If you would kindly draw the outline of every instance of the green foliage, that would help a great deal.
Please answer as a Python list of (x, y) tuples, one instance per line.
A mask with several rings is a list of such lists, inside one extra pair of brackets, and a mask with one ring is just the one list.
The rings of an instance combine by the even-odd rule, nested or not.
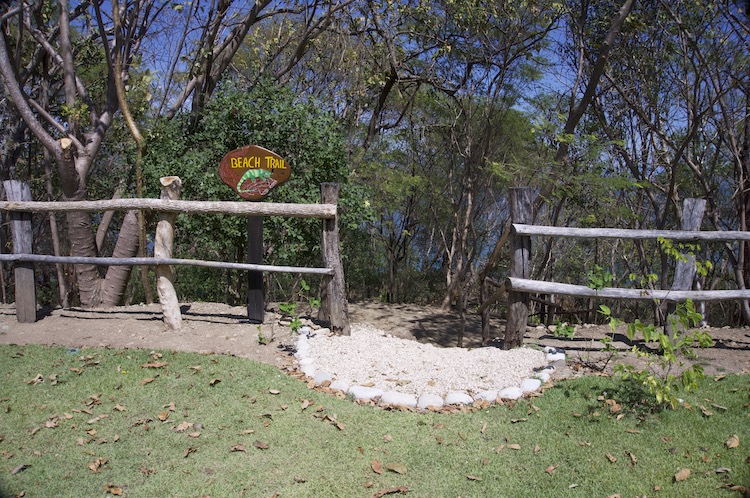
[(576, 331), (576, 327), (566, 322), (557, 322), (557, 323), (553, 332), (554, 337), (560, 338), (571, 339), (574, 337)]
[[(655, 344), (657, 349), (653, 350), (634, 346), (632, 352), (647, 363), (647, 368), (641, 368), (630, 364), (620, 363), (615, 368), (615, 372), (624, 380), (640, 385), (655, 403), (657, 407), (667, 406), (675, 409), (679, 403), (677, 395), (681, 389), (687, 392), (696, 390), (704, 378), (702, 366), (696, 362), (687, 367), (682, 358), (695, 359), (694, 347), (709, 347), (712, 343), (712, 338), (704, 331), (690, 331), (691, 327), (697, 326), (702, 316), (694, 310), (693, 303), (689, 300), (684, 304), (677, 305), (675, 310), (668, 318), (670, 325), (668, 332), (651, 324), (645, 324), (638, 319), (627, 325), (627, 337), (632, 341), (641, 336), (647, 346)], [(614, 317), (609, 307), (601, 304), (599, 312), (609, 320), (610, 327), (614, 330), (621, 322)]]
[[(273, 202), (320, 203), (320, 184), (324, 182), (338, 182), (343, 185), (340, 191), (341, 206), (340, 222), (343, 227), (358, 227), (367, 210), (363, 198), (365, 191), (347, 185), (349, 171), (339, 128), (332, 117), (311, 103), (298, 102), (290, 91), (265, 83), (248, 90), (230, 82), (219, 89), (198, 121), (194, 123), (186, 117), (156, 124), (149, 136), (149, 153), (144, 164), (148, 196), (158, 197), (158, 177), (177, 174), (183, 181), (181, 199), (239, 201), (237, 194), (218, 177), (218, 167), (223, 155), (243, 145), (256, 144), (275, 152), (287, 160), (292, 169), (291, 178), (282, 186), (271, 192), (267, 199)], [(229, 261), (244, 261), (247, 235), (246, 219), (236, 216), (181, 216), (177, 220), (176, 256)], [(264, 263), (295, 266), (320, 266), (320, 221), (315, 219), (268, 217), (264, 219)], [(227, 289), (222, 272), (199, 275), (190, 268), (179, 268), (178, 295), (191, 299), (199, 288)], [(242, 273), (228, 278), (241, 283), (236, 294), (241, 295), (244, 277)], [(231, 300), (231, 295), (227, 295), (216, 300)]]
[(297, 333), (302, 326), (302, 322), (300, 317), (297, 312), (298, 310), (298, 301), (306, 302), (308, 306), (307, 312), (308, 316), (312, 317), (313, 309), (320, 307), (321, 302), (319, 298), (314, 297), (310, 294), (311, 288), (309, 284), (305, 280), (301, 280), (298, 287), (300, 287), (295, 300), (288, 302), (279, 304), (279, 309), (285, 316), (291, 320), (290, 327), (293, 333)]
[(606, 287), (611, 286), (614, 280), (614, 275), (608, 270), (604, 270), (600, 265), (595, 265), (594, 269), (589, 271), (587, 275), (589, 283), (589, 288), (596, 290), (600, 290)]

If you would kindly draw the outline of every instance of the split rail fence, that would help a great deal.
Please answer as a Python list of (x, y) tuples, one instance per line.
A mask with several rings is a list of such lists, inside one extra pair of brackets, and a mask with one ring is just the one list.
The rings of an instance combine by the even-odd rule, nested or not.
[[(56, 263), (134, 266), (156, 266), (157, 285), (165, 323), (169, 328), (179, 328), (181, 321), (180, 312), (172, 280), (171, 265), (185, 265), (256, 272), (282, 272), (323, 275), (319, 320), (329, 323), (332, 332), (348, 336), (350, 332), (344, 277), (339, 250), (338, 211), (338, 183), (321, 183), (321, 204), (306, 204), (178, 200), (181, 183), (179, 177), (165, 177), (161, 179), (162, 190), (160, 199), (142, 199), (136, 198), (90, 201), (62, 202), (48, 202), (32, 201), (28, 184), (12, 180), (3, 182), (7, 200), (0, 203), (0, 210), (9, 212), (13, 242), (13, 254), (0, 254), (0, 261), (15, 261), (15, 289), (17, 318), (19, 322), (31, 323), (36, 321), (36, 295), (33, 263)], [(278, 216), (322, 219), (322, 251), (323, 267), (297, 267), (173, 258), (174, 225), (177, 213), (190, 214), (225, 214), (251, 217)], [(159, 212), (159, 219), (156, 230), (154, 257), (129, 258), (60, 256), (33, 254), (32, 241), (32, 212), (67, 212), (71, 211), (96, 212), (134, 209)]]
[(577, 228), (533, 225), (533, 208), (534, 204), (532, 188), (523, 187), (510, 189), (511, 226), (510, 249), (510, 275), (504, 284), (508, 295), (508, 312), (505, 335), (504, 348), (509, 349), (521, 345), (529, 314), (529, 295), (533, 293), (549, 295), (564, 295), (580, 297), (677, 302), (683, 302), (689, 299), (695, 301), (750, 300), (750, 289), (691, 291), (695, 274), (695, 261), (691, 256), (677, 262), (672, 289), (637, 289), (611, 288), (593, 289), (586, 286), (536, 280), (530, 278), (531, 236), (548, 236), (592, 239), (597, 238), (610, 238), (639, 240), (655, 240), (661, 237), (672, 241), (687, 242), (709, 241), (713, 242), (750, 241), (750, 233), (743, 231), (699, 231), (705, 209), (705, 199), (685, 199), (681, 221), (681, 230), (652, 230), (597, 228)]

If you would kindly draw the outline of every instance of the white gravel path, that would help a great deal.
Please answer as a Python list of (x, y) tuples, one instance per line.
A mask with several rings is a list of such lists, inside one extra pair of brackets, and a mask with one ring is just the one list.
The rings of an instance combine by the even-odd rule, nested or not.
[(547, 355), (539, 350), (523, 347), (508, 351), (490, 347), (471, 350), (459, 348), (444, 348), (391, 336), (369, 324), (357, 323), (352, 325), (351, 336), (327, 336), (322, 333), (310, 338), (301, 337), (298, 343), (298, 357), (302, 368), (309, 376), (324, 379), (332, 378), (339, 386), (363, 386), (389, 392), (396, 392), (417, 397), (424, 395), (431, 395), (443, 398), (456, 391), (465, 393), (477, 399), (479, 394), (520, 386), (523, 380), (535, 376), (534, 370), (548, 365)]

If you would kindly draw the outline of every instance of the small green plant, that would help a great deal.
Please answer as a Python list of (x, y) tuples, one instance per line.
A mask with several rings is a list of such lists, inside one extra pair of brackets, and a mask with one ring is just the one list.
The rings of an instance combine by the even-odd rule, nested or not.
[(576, 331), (575, 326), (571, 325), (566, 322), (558, 322), (554, 328), (553, 333), (554, 337), (560, 338), (571, 339), (574, 337)]
[[(298, 302), (288, 302), (279, 304), (279, 310), (291, 320), (290, 327), (293, 333), (297, 333), (302, 326), (302, 322), (297, 310), (298, 306)], [(309, 296), (311, 288), (309, 284), (304, 280), (300, 280), (300, 290), (298, 294), (303, 301), (306, 299), (308, 304), (308, 315), (312, 317), (313, 308), (320, 307), (320, 299)]]
[(597, 264), (594, 268), (587, 273), (587, 277), (589, 282), (588, 287), (595, 290), (600, 290), (606, 287), (611, 286), (614, 281), (614, 275)]
[[(656, 343), (658, 349), (654, 351), (634, 346), (632, 350), (638, 357), (646, 361), (647, 368), (641, 368), (628, 364), (617, 364), (614, 372), (624, 380), (633, 382), (641, 386), (648, 395), (655, 401), (657, 406), (668, 406), (675, 409), (679, 402), (677, 395), (681, 388), (687, 392), (697, 389), (705, 377), (701, 364), (686, 366), (682, 358), (692, 359), (696, 358), (694, 347), (708, 347), (713, 343), (710, 335), (702, 331), (690, 331), (701, 321), (701, 315), (695, 311), (692, 301), (676, 306), (675, 312), (668, 317), (670, 327), (668, 332), (663, 328), (637, 320), (627, 325), (627, 336), (632, 342), (639, 333), (646, 343)], [(610, 308), (600, 304), (599, 312), (608, 319), (610, 327), (614, 331), (621, 321), (612, 316)]]

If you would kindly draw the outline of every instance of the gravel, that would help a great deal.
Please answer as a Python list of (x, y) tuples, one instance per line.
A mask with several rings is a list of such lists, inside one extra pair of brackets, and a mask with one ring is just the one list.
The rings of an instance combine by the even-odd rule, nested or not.
[(309, 339), (299, 341), (298, 346), (304, 350), (304, 357), (310, 359), (315, 372), (330, 374), (333, 380), (343, 385), (370, 387), (384, 392), (393, 391), (416, 396), (425, 395), (445, 396), (456, 391), (467, 393), (472, 396), (488, 391), (497, 391), (505, 388), (519, 386), (524, 380), (534, 375), (534, 370), (549, 364), (544, 352), (534, 349), (523, 347), (507, 351), (491, 347), (470, 350), (461, 348), (445, 348), (394, 337), (366, 323), (352, 324), (351, 336), (324, 336), (320, 334)]

